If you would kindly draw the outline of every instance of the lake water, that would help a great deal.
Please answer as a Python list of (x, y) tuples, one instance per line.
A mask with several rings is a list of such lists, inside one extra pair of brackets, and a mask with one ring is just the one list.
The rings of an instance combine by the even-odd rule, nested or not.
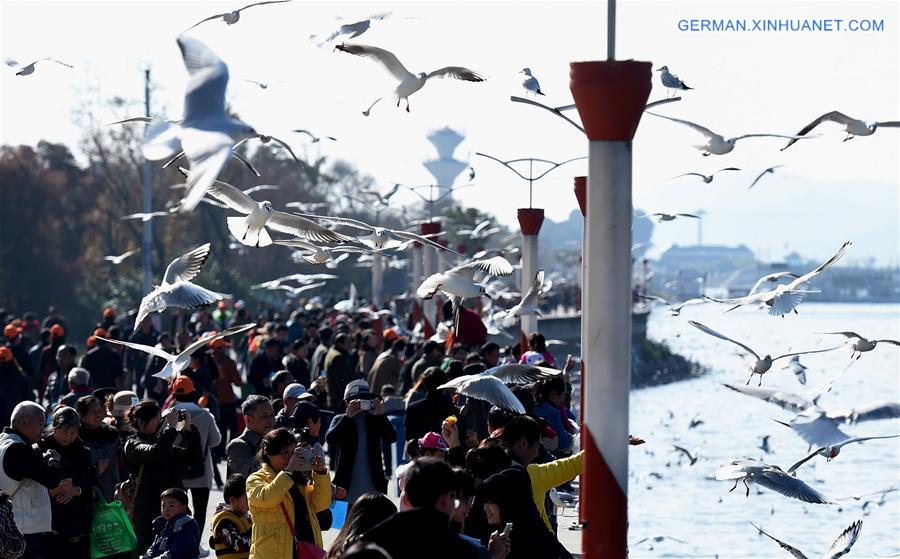
[[(743, 485), (729, 494), (732, 482), (713, 480), (715, 470), (736, 458), (757, 458), (785, 469), (807, 454), (807, 445), (789, 429), (771, 420), (789, 421), (793, 415), (777, 406), (723, 388), (722, 383), (745, 384), (748, 362), (734, 351), (738, 347), (702, 333), (686, 323), (690, 318), (743, 342), (761, 354), (777, 354), (838, 345), (844, 337), (820, 335), (814, 332), (853, 330), (869, 338), (900, 338), (900, 305), (802, 304), (797, 315), (780, 318), (749, 308), (722, 315), (723, 306), (703, 305), (688, 307), (681, 317), (669, 317), (662, 306), (655, 308), (648, 325), (648, 337), (668, 343), (672, 350), (709, 367), (709, 374), (699, 379), (631, 392), (631, 433), (646, 439), (647, 444), (632, 448), (630, 456), (629, 506), (631, 557), (717, 557), (728, 558), (791, 557), (774, 542), (758, 534), (748, 520), (812, 557), (820, 557), (847, 526), (857, 519), (864, 519), (860, 537), (849, 557), (869, 557), (900, 552), (900, 499), (897, 492), (889, 493), (881, 507), (872, 502), (864, 513), (860, 501), (845, 501), (835, 506), (804, 503), (752, 485), (749, 499), (744, 496)], [(846, 446), (838, 458), (830, 463), (818, 457), (798, 470), (798, 477), (829, 497), (838, 498), (900, 486), (900, 444), (895, 440), (880, 440)], [(842, 410), (876, 400), (900, 401), (900, 348), (885, 344), (862, 356), (818, 403), (827, 410)], [(763, 379), (763, 387), (780, 388), (805, 396), (840, 373), (849, 361), (850, 347), (837, 351), (800, 357), (807, 368), (807, 386), (801, 385), (790, 371), (780, 369), (787, 360), (778, 361)], [(852, 436), (900, 434), (900, 418), (847, 425), (841, 429)], [(673, 451), (672, 444), (696, 450), (700, 458), (692, 468)], [(687, 544), (670, 541), (634, 546), (638, 539), (661, 534), (684, 540)], [(770, 435), (771, 455), (757, 448), (763, 435)], [(695, 415), (705, 423), (691, 430), (687, 427)]]

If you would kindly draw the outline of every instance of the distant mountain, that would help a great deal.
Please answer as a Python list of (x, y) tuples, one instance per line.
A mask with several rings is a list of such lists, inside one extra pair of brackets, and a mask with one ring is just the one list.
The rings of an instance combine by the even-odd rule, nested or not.
[[(579, 210), (575, 209), (571, 211), (567, 220), (561, 222), (545, 219), (540, 234), (540, 242), (542, 246), (542, 253), (552, 253), (558, 250), (579, 250), (581, 246), (583, 218)], [(636, 209), (634, 213), (633, 224), (633, 244), (642, 243), (646, 246), (635, 252), (635, 256), (640, 256), (650, 244), (654, 226), (652, 220), (646, 217), (637, 217), (637, 215), (644, 215), (643, 211)]]

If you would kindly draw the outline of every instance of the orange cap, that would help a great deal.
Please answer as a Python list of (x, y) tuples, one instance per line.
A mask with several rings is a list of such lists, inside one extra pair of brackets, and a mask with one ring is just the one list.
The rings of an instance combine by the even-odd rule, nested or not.
[(23, 329), (11, 323), (4, 326), (4, 334), (6, 338), (13, 339), (23, 331)]
[(108, 334), (106, 330), (102, 328), (96, 328), (93, 332), (93, 336), (108, 337)]
[(383, 336), (382, 334), (383, 339), (387, 341), (391, 341), (395, 340), (399, 338), (399, 336), (394, 328), (387, 328), (383, 330)]
[(0, 346), (0, 362), (8, 362), (13, 360), (13, 356), (12, 352), (9, 348), (4, 346)]
[(58, 324), (54, 324), (50, 329), (51, 337), (60, 337), (64, 336), (65, 332), (64, 328)]
[(104, 319), (109, 318), (115, 318), (115, 310), (111, 307), (105, 307), (102, 312), (102, 316)]
[(173, 393), (179, 395), (187, 395), (194, 392), (194, 384), (191, 378), (185, 375), (180, 375), (175, 380), (173, 384)]

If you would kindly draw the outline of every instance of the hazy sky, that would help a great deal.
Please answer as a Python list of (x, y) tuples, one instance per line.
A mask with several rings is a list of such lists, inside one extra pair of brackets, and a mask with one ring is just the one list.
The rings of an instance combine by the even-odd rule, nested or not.
[[(478, 150), (506, 159), (532, 156), (559, 161), (586, 154), (586, 139), (570, 125), (539, 109), (509, 102), (509, 95), (521, 95), (519, 70), (528, 65), (539, 79), (548, 105), (570, 104), (569, 61), (605, 58), (605, 4), (598, 2), (338, 2), (295, 2), (250, 8), (233, 27), (214, 20), (191, 31), (230, 65), (229, 103), (259, 131), (291, 139), (297, 151), (316, 150), (352, 161), (386, 188), (395, 181), (413, 185), (432, 182), (421, 162), (435, 155), (424, 135), (436, 128), (449, 125), (468, 136), (455, 155), (473, 161), (479, 186), (458, 192), (461, 202), (492, 212), (502, 223), (515, 224), (515, 208), (528, 205), (527, 185), (501, 166), (473, 155)], [(900, 119), (898, 68), (900, 9), (898, 2), (628, 2), (619, 2), (617, 56), (665, 64), (694, 89), (659, 112), (692, 120), (728, 136), (751, 132), (793, 133), (822, 113), (835, 109), (868, 121)], [(709, 244), (746, 244), (765, 258), (777, 259), (793, 249), (815, 258), (826, 258), (846, 239), (856, 242), (846, 261), (874, 258), (884, 264), (898, 262), (900, 224), (900, 129), (888, 129), (845, 143), (837, 125), (822, 126), (822, 136), (780, 152), (781, 140), (746, 139), (728, 156), (703, 157), (692, 146), (698, 136), (686, 127), (645, 114), (634, 142), (634, 204), (649, 211), (705, 211), (704, 241)], [(187, 77), (174, 39), (178, 33), (206, 16), (243, 6), (244, 2), (79, 2), (1, 1), (0, 46), (3, 56), (26, 62), (51, 55), (77, 67), (71, 70), (45, 62), (32, 76), (20, 77), (4, 66), (0, 83), (0, 141), (5, 144), (34, 143), (42, 138), (74, 145), (81, 133), (70, 119), (78, 96), (124, 97), (135, 101), (127, 111), (100, 114), (102, 121), (142, 114), (143, 68), (150, 64), (155, 82), (154, 113), (179, 117)], [(411, 114), (382, 101), (367, 119), (359, 112), (394, 86), (392, 78), (371, 61), (312, 45), (309, 34), (329, 34), (343, 15), (351, 21), (388, 9), (395, 14), (355, 41), (391, 49), (412, 72), (463, 64), (490, 77), (482, 84), (436, 79), (411, 98)], [(694, 18), (823, 18), (884, 20), (884, 31), (867, 32), (679, 32), (678, 20)], [(534, 201), (552, 219), (564, 219), (575, 206), (571, 177), (585, 172), (586, 164), (574, 163), (553, 172), (535, 186)], [(696, 243), (696, 222), (677, 221), (656, 227), (652, 256), (671, 245)], [(710, 172), (728, 166), (746, 169), (705, 185), (689, 178), (665, 180), (688, 171)], [(288, 131), (296, 127), (339, 137), (339, 143), (309, 146)], [(746, 187), (761, 169), (778, 164), (787, 165), (748, 193)], [(666, 96), (655, 73), (652, 100)], [(272, 83), (265, 91), (243, 78)], [(409, 193), (400, 202), (415, 201)]]

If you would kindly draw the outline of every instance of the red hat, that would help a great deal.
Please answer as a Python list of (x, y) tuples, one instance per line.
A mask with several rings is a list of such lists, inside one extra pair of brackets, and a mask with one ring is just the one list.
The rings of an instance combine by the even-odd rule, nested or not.
[(393, 341), (399, 338), (399, 336), (394, 328), (385, 328), (382, 336), (384, 340), (389, 341)]
[(0, 362), (8, 362), (13, 360), (13, 356), (12, 352), (9, 348), (4, 346), (0, 346)]
[(193, 393), (195, 389), (194, 384), (191, 378), (185, 375), (180, 375), (175, 380), (173, 384), (173, 393), (177, 395), (188, 395)]
[(23, 331), (23, 329), (11, 323), (4, 326), (4, 334), (6, 338), (13, 339)]
[(437, 450), (448, 451), (449, 447), (444, 438), (436, 432), (430, 432), (418, 440), (420, 448)]
[(59, 324), (54, 324), (50, 329), (50, 333), (52, 337), (60, 337), (64, 336), (65, 332), (64, 328)]
[(96, 328), (93, 332), (93, 336), (108, 337), (108, 335), (107, 331), (103, 328)]
[(115, 310), (111, 307), (105, 307), (102, 312), (102, 316), (104, 319), (109, 318), (115, 318)]

